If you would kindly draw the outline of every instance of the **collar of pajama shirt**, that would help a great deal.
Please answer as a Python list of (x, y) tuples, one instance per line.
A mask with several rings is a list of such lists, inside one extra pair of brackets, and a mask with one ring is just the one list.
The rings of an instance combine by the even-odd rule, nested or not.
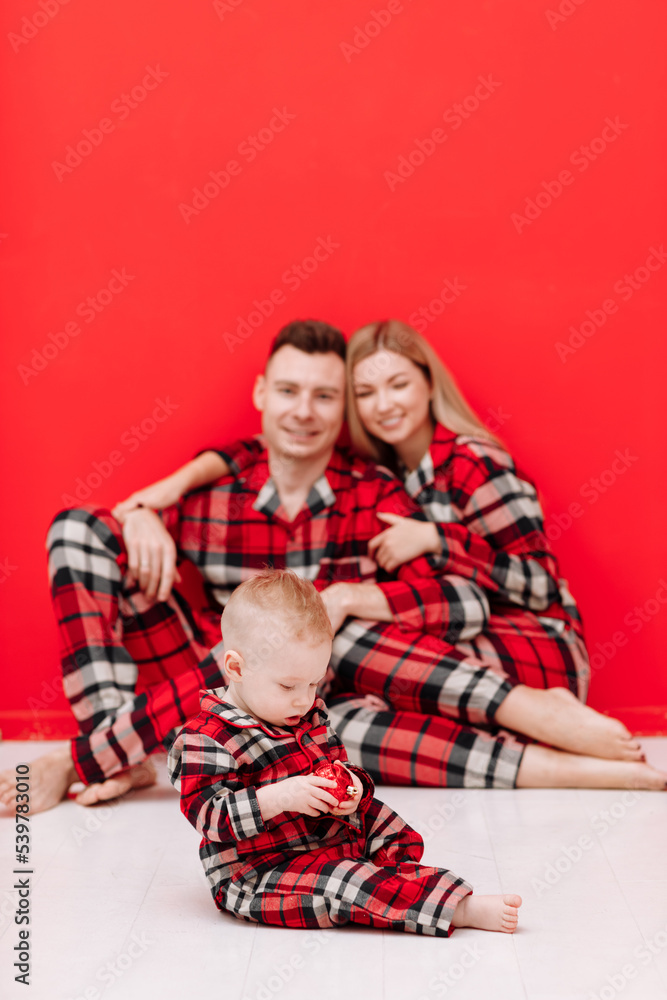
[[(291, 524), (293, 524), (304, 517), (313, 517), (325, 509), (334, 505), (336, 500), (335, 494), (330, 484), (326, 474), (322, 474), (318, 480), (311, 487), (304, 506)], [(254, 510), (267, 516), (277, 516), (281, 506), (281, 502), (275, 482), (269, 473), (268, 463), (263, 462), (264, 469), (258, 470), (258, 475), (263, 476), (265, 472), (268, 477), (259, 490), (257, 497), (252, 506)]]
[(322, 699), (316, 698), (311, 709), (304, 715), (295, 727), (276, 727), (247, 713), (225, 699), (228, 687), (214, 688), (200, 692), (200, 703), (202, 711), (210, 712), (234, 727), (240, 729), (252, 729), (259, 728), (268, 736), (274, 739), (298, 738), (298, 734), (305, 732), (314, 727), (323, 726), (325, 722), (322, 713), (326, 711)]
[(428, 450), (426, 451), (419, 464), (414, 470), (410, 471), (405, 470), (403, 477), (406, 490), (412, 498), (417, 498), (424, 488), (434, 483), (436, 470), (446, 465), (452, 454), (453, 448), (458, 436), (439, 423), (436, 423), (432, 440)]

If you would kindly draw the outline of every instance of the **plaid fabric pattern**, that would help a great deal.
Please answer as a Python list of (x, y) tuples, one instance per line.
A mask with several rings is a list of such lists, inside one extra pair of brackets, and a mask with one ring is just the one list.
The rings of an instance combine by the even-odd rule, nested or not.
[[(263, 449), (249, 441), (241, 474), (190, 494), (164, 513), (164, 521), (176, 540), (180, 558), (190, 559), (199, 569), (212, 596), (221, 604), (236, 585), (266, 565), (292, 568), (321, 589), (336, 581), (379, 582), (396, 618), (390, 624), (347, 622), (336, 636), (333, 661), (338, 673), (331, 693), (350, 695), (372, 692), (386, 696), (397, 713), (362, 714), (353, 727), (347, 711), (345, 737), (351, 754), (386, 782), (449, 785), (464, 782), (502, 787), (515, 782), (523, 744), (493, 730), (493, 717), (504, 696), (522, 679), (537, 686), (564, 685), (581, 694), (587, 658), (569, 622), (543, 618), (513, 606), (495, 617), (480, 585), (456, 574), (446, 574), (425, 557), (405, 565), (393, 579), (381, 573), (367, 551), (367, 541), (386, 526), (375, 517), (378, 510), (417, 517), (417, 508), (390, 474), (338, 450), (294, 522), (284, 520)], [(198, 690), (224, 683), (213, 646), (219, 636), (216, 612), (190, 608), (176, 588), (168, 602), (149, 606), (141, 594), (125, 587), (127, 559), (120, 527), (108, 511), (84, 508), (60, 512), (49, 533), (52, 592), (63, 648), (64, 687), (82, 732), (71, 744), (75, 766), (83, 782), (98, 781), (145, 758), (198, 709)], [(474, 765), (461, 766), (474, 744)], [(280, 635), (266, 638), (279, 649)]]
[(578, 622), (579, 616), (565, 582), (559, 578), (558, 565), (544, 533), (543, 516), (535, 487), (525, 475), (517, 470), (511, 457), (497, 444), (464, 435), (456, 435), (438, 423), (430, 448), (417, 468), (405, 476), (405, 489), (420, 505), (427, 518), (437, 524), (442, 546), (438, 564), (445, 571), (478, 582), (488, 595), (494, 608), (507, 603), (562, 620), (572, 618)]
[[(398, 627), (408, 630), (421, 629), (450, 642), (475, 636), (488, 620), (489, 606), (483, 591), (475, 582), (445, 574), (423, 557), (401, 566), (395, 579), (378, 579), (378, 567), (367, 551), (367, 542), (385, 526), (376, 516), (379, 511), (424, 519), (417, 505), (409, 499), (398, 480), (389, 472), (337, 448), (325, 473), (313, 486), (303, 508), (292, 522), (283, 518), (277, 490), (269, 472), (265, 450), (250, 458), (247, 445), (244, 451), (247, 464), (237, 479), (224, 478), (212, 486), (191, 493), (178, 505), (163, 512), (165, 522), (176, 541), (181, 554), (199, 568), (217, 602), (223, 607), (232, 589), (266, 565), (290, 569), (313, 581), (318, 590), (337, 582), (377, 582), (385, 594)], [(240, 469), (240, 456), (232, 466)]]
[(325, 814), (316, 818), (288, 811), (264, 822), (257, 801), (256, 788), (296, 775), (311, 773), (322, 762), (337, 760), (347, 763), (345, 749), (331, 727), (320, 699), (295, 728), (279, 729), (260, 722), (224, 701), (225, 689), (202, 693), (201, 713), (180, 731), (167, 758), (170, 778), (180, 792), (182, 812), (202, 836), (200, 855), (216, 906), (246, 920), (289, 927), (330, 927), (350, 922), (424, 934), (448, 936), (454, 907), (471, 889), (468, 883), (447, 871), (418, 865), (424, 846), (420, 836), (375, 797), (373, 783), (363, 770), (351, 765), (362, 781), (364, 792), (356, 813), (344, 818)]
[(350, 761), (363, 767), (377, 783), (426, 787), (456, 787), (510, 789), (515, 787), (517, 774), (527, 739), (497, 728), (489, 730), (456, 723), (448, 718), (392, 709), (379, 711), (365, 707), (363, 698), (346, 693), (328, 698), (328, 710), (332, 724), (345, 745)]
[(54, 519), (48, 538), (52, 598), (61, 641), (63, 688), (79, 725), (80, 735), (72, 741), (73, 762), (82, 781), (89, 783), (100, 780), (143, 759), (160, 746), (167, 734), (197, 711), (201, 687), (217, 687), (224, 679), (211, 648), (219, 639), (219, 615), (207, 609), (196, 615), (175, 587), (168, 601), (149, 605), (141, 592), (123, 586), (128, 560), (120, 526), (107, 510), (88, 507), (63, 511)]

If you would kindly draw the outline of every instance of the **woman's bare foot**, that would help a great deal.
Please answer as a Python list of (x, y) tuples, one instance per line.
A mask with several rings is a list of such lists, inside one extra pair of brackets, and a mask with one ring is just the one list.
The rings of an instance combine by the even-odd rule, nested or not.
[(451, 922), (452, 926), (469, 927), (499, 932), (512, 933), (516, 930), (518, 922), (518, 911), (522, 903), (521, 897), (515, 894), (497, 895), (479, 895), (469, 894), (460, 901), (455, 910)]
[(639, 743), (619, 720), (608, 717), (583, 704), (566, 688), (535, 689), (524, 685), (517, 685), (507, 696), (496, 713), (495, 720), (498, 725), (526, 735), (548, 745), (577, 754), (622, 761), (644, 761), (645, 757)]
[(360, 700), (360, 707), (366, 708), (378, 711), (388, 711), (392, 707), (384, 699), (374, 694), (365, 694)]
[(524, 751), (517, 777), (516, 787), (535, 788), (609, 788), (664, 791), (667, 787), (667, 773), (658, 770), (643, 762), (610, 760), (566, 752), (529, 744)]
[[(55, 806), (65, 798), (70, 785), (79, 780), (73, 762), (69, 745), (37, 758), (29, 762), (29, 776), (30, 792), (29, 811), (30, 815), (45, 811)], [(14, 770), (7, 770), (0, 773), (0, 802), (13, 811), (15, 810), (16, 776)]]
[(100, 783), (94, 783), (87, 786), (76, 797), (75, 801), (79, 804), (89, 806), (105, 801), (118, 798), (126, 794), (131, 790), (148, 787), (156, 783), (157, 778), (155, 768), (151, 760), (147, 760)]

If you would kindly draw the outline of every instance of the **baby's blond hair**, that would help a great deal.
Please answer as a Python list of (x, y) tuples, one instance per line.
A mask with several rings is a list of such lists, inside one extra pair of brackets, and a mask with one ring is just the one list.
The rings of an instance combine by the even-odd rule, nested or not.
[(333, 629), (323, 601), (312, 583), (299, 577), (292, 571), (266, 569), (244, 582), (235, 589), (226, 604), (222, 615), (221, 624), (225, 650), (234, 649), (251, 659), (265, 659), (267, 654), (277, 654), (283, 642), (287, 640), (303, 641), (313, 645), (333, 638)]

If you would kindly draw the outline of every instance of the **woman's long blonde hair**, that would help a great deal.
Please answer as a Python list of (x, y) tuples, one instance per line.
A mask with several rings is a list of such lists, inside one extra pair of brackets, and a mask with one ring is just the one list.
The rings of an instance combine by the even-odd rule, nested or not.
[(358, 415), (353, 383), (354, 368), (361, 360), (380, 351), (390, 351), (407, 358), (420, 368), (432, 387), (431, 414), (434, 420), (442, 424), (452, 432), (469, 435), (499, 444), (499, 439), (487, 429), (463, 397), (453, 377), (424, 338), (406, 323), (393, 319), (374, 322), (359, 329), (352, 335), (347, 347), (347, 416), (352, 445), (359, 452), (393, 469), (397, 467), (396, 453), (392, 447), (366, 431)]

